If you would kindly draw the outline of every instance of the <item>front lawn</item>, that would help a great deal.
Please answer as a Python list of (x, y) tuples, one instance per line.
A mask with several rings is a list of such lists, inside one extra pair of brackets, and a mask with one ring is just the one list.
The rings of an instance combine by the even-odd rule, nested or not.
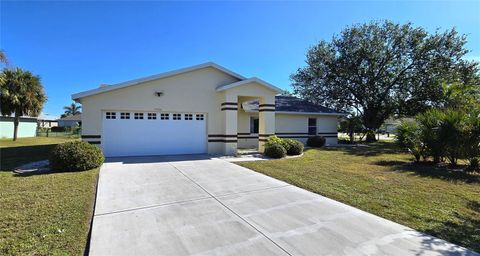
[(421, 231), (480, 252), (480, 174), (468, 174), (427, 165), (417, 165), (412, 163), (412, 157), (396, 149), (392, 143), (378, 143), (366, 148), (349, 148), (315, 149), (306, 150), (304, 156), (299, 158), (266, 161), (244, 162), (239, 164), (243, 166), (350, 205)]
[(94, 196), (98, 174), (98, 169), (81, 172), (47, 173), (42, 174), (22, 175), (14, 174), (11, 170), (16, 166), (32, 161), (46, 159), (50, 151), (55, 144), (67, 141), (66, 139), (50, 138), (31, 138), (27, 139), (20, 139), (15, 143), (0, 139), (1, 168), (0, 180), (0, 255), (82, 255), (85, 247), (93, 208)]

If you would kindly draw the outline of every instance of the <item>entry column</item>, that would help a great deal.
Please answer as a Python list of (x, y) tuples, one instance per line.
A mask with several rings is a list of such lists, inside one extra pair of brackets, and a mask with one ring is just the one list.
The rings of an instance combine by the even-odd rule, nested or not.
[(238, 108), (237, 97), (226, 97), (227, 101), (222, 103), (221, 109), (224, 113), (225, 121), (225, 128), (224, 141), (223, 139), (224, 145), (224, 155), (237, 155), (237, 112)]
[(275, 96), (269, 97), (260, 98), (259, 103), (259, 143), (258, 148), (259, 152), (264, 152), (264, 145), (268, 138), (269, 137), (275, 135)]

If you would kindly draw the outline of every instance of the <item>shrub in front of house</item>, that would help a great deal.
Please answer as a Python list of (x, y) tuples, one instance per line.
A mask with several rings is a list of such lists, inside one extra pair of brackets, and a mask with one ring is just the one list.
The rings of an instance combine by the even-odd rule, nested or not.
[(269, 144), (267, 143), (265, 146), (264, 154), (269, 157), (274, 158), (282, 158), (286, 156), (287, 152), (286, 150), (281, 144), (277, 143)]
[(283, 144), (287, 145), (286, 146), (285, 148), (287, 152), (287, 155), (299, 155), (303, 153), (304, 145), (300, 141), (292, 139), (283, 139)]
[(88, 170), (99, 167), (102, 165), (105, 159), (103, 154), (101, 150), (96, 146), (84, 141), (75, 141), (71, 142), (68, 142), (57, 145), (52, 151), (49, 159), (51, 168), (56, 171), (83, 171)]
[(307, 139), (307, 146), (314, 147), (323, 147), (325, 145), (326, 141), (326, 139), (322, 136), (312, 136)]

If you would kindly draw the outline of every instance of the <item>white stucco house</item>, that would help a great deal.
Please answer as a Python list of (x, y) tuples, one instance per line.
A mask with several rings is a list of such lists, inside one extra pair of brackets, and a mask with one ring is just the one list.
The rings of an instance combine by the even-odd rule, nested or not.
[(73, 94), (72, 99), (82, 104), (82, 139), (91, 143), (100, 145), (106, 156), (126, 156), (188, 154), (204, 153), (213, 154), (232, 155), (237, 153), (237, 148), (256, 148), (262, 153), (264, 143), (270, 135), (296, 139), (305, 142), (309, 136), (320, 135), (326, 137), (328, 144), (337, 144), (337, 119), (342, 113), (292, 97), (276, 95), (282, 91), (275, 86), (255, 77), (247, 78), (214, 63), (210, 62), (194, 66), (91, 90)]

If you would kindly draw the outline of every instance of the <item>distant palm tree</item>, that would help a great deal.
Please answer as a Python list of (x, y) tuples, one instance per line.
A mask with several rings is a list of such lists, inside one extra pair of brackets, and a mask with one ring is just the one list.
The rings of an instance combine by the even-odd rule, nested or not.
[(0, 50), (0, 63), (2, 63), (6, 65), (8, 64), (8, 60), (5, 54), (4, 50)]
[(63, 109), (65, 110), (64, 114), (68, 116), (72, 115), (76, 115), (81, 113), (81, 106), (80, 106), (75, 103), (71, 103), (71, 105), (69, 106), (65, 106)]
[(38, 116), (42, 109), (43, 105), (46, 100), (46, 96), (39, 77), (32, 74), (31, 72), (23, 70), (19, 68), (13, 69), (4, 69), (0, 75), (0, 108), (2, 116), (9, 116), (14, 114), (14, 129), (13, 140), (17, 140), (17, 135), (20, 117), (24, 115), (33, 116)]

